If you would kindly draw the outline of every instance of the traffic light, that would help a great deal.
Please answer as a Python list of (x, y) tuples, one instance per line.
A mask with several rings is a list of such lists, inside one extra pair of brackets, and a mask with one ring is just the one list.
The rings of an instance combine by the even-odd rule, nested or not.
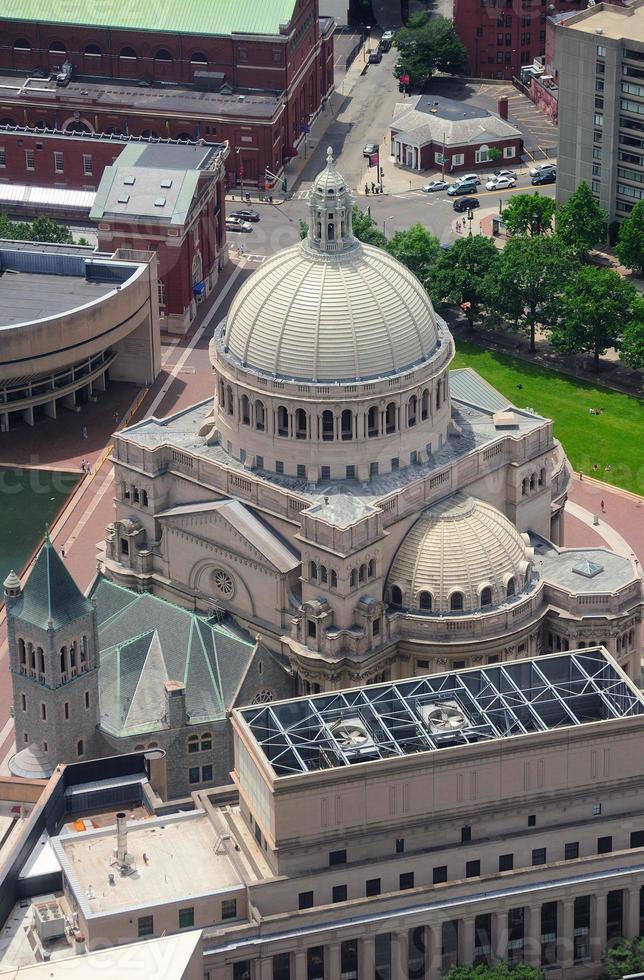
[(283, 193), (287, 193), (288, 187), (287, 177), (283, 177), (281, 188)]
[(379, 170), (380, 178), (383, 178), (384, 176), (384, 168), (381, 166)]

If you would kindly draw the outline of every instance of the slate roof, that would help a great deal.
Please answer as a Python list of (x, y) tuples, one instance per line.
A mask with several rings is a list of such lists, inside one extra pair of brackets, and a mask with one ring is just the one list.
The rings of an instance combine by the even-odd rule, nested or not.
[(43, 630), (47, 630), (50, 626), (57, 629), (86, 615), (92, 610), (92, 603), (78, 587), (47, 534), (42, 548), (33, 567), (23, 591), (22, 598), (12, 609), (12, 615), (21, 620)]
[(166, 729), (164, 683), (168, 680), (180, 681), (186, 687), (186, 707), (189, 723), (195, 724), (223, 719), (234, 698), (240, 682), (254, 653), (254, 645), (227, 627), (147, 593), (134, 593), (99, 576), (94, 586), (100, 653), (99, 689), (101, 728), (121, 736)]
[(395, 105), (391, 127), (400, 139), (421, 146), (431, 142), (442, 143), (447, 146), (476, 145), (520, 136), (519, 131), (508, 122), (482, 108), (471, 105), (466, 106), (456, 100), (436, 99), (421, 95)]

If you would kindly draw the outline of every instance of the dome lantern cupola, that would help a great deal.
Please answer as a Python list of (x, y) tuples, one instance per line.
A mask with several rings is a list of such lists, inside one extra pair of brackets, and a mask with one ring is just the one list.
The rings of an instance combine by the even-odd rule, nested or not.
[(310, 210), (309, 231), (306, 243), (310, 248), (318, 252), (336, 253), (356, 246), (357, 242), (352, 233), (352, 213), (353, 201), (345, 180), (337, 171), (333, 159), (332, 148), (328, 146), (326, 167), (315, 179), (310, 198)]

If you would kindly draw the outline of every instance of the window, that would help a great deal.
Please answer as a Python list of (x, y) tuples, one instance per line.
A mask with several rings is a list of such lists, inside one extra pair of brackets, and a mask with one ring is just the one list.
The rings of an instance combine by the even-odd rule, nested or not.
[(594, 115), (594, 125), (597, 126), (603, 126), (604, 119), (603, 118), (603, 113), (596, 112)]
[(482, 607), (490, 606), (492, 603), (492, 589), (489, 587), (484, 587), (481, 592), (480, 603)]
[(395, 853), (404, 853), (405, 847), (405, 841), (402, 837), (396, 840), (395, 845)]
[(366, 880), (365, 893), (367, 897), (376, 896), (381, 894), (381, 878), (374, 878)]
[(601, 803), (596, 803), (592, 805), (592, 815), (601, 815), (602, 810), (602, 806)]
[(432, 611), (432, 597), (430, 593), (426, 591), (424, 591), (419, 594), (419, 609), (426, 611)]
[(190, 63), (193, 64), (203, 65), (207, 65), (208, 62), (206, 57), (203, 53), (199, 52), (194, 52), (190, 57)]
[(192, 928), (194, 925), (194, 907), (189, 907), (187, 908), (179, 909), (178, 918), (179, 916), (179, 929)]
[(467, 842), (472, 840), (471, 826), (466, 825), (461, 828), (461, 842)]
[(528, 818), (528, 827), (531, 827), (536, 826), (536, 815), (529, 815)]
[(466, 878), (476, 877), (480, 877), (480, 860), (471, 860), (466, 862)]
[(101, 57), (102, 52), (99, 46), (95, 44), (91, 43), (86, 45), (84, 51), (84, 55), (92, 57)]
[(34, 155), (34, 150), (25, 150), (25, 165), (27, 170), (35, 170)]
[(197, 735), (191, 735), (188, 739), (188, 753), (195, 753), (199, 751), (199, 739)]
[(90, 696), (89, 691), (85, 691), (85, 708), (88, 709), (90, 708)]
[(333, 886), (332, 891), (332, 902), (334, 903), (343, 902), (347, 901), (347, 888), (346, 884), (341, 885)]
[(612, 836), (602, 836), (597, 839), (597, 853), (600, 854), (610, 853), (612, 850)]
[(606, 47), (602, 45), (597, 45), (597, 57), (604, 58), (606, 57)]
[(406, 872), (400, 874), (399, 879), (399, 886), (400, 890), (406, 890), (414, 888), (414, 872)]
[(189, 768), (189, 784), (195, 784), (199, 782), (199, 778), (200, 772), (198, 765), (197, 767), (193, 767)]
[(329, 481), (331, 478), (331, 471), (329, 466), (322, 466), (321, 469), (320, 477), (322, 481)]
[(503, 148), (503, 157), (506, 159), (510, 159), (516, 156), (516, 146), (507, 146)]
[(244, 961), (239, 961), (233, 964), (233, 980), (250, 980), (251, 976), (251, 963), (248, 959)]
[(27, 711), (27, 700), (26, 696), (23, 692), (21, 695), (21, 707), (23, 711)]
[(84, 753), (84, 743), (83, 739), (79, 739), (77, 743), (77, 755), (78, 757), (82, 757)]
[(450, 611), (463, 611), (463, 594), (460, 592), (453, 592), (450, 598)]
[(298, 906), (300, 910), (305, 909), (312, 908), (314, 905), (314, 891), (307, 891), (298, 894)]
[(636, 831), (631, 833), (630, 838), (630, 847), (633, 848), (640, 847), (644, 847), (644, 831)]
[(395, 457), (391, 459), (391, 467), (392, 471), (395, 471), (399, 469), (399, 457)]
[(330, 852), (329, 853), (329, 866), (343, 865), (347, 863), (347, 854), (346, 849), (342, 849)]
[(237, 915), (236, 899), (228, 899), (222, 901), (221, 910), (221, 916), (222, 920), (234, 919)]
[(297, 464), (297, 470), (296, 468), (297, 477), (302, 479), (306, 479), (306, 466), (302, 464)]
[(64, 169), (64, 157), (62, 152), (55, 151), (53, 155), (54, 159), (55, 173), (63, 173)]
[(276, 461), (275, 464), (275, 468), (276, 474), (280, 475), (284, 473), (284, 465), (282, 461)]
[(346, 468), (346, 478), (347, 480), (351, 479), (355, 479), (355, 466), (353, 465), (348, 465)]
[(49, 53), (54, 54), (59, 54), (66, 55), (66, 49), (65, 45), (60, 42), (53, 41), (49, 46)]
[(0, 167), (6, 167), (6, 152), (4, 147), (0, 147)]
[(546, 863), (546, 848), (533, 848), (532, 851), (532, 865), (542, 865)]
[(370, 477), (377, 477), (379, 472), (379, 466), (377, 462), (370, 462)]
[(322, 412), (322, 437), (323, 441), (332, 441), (334, 437), (334, 419), (333, 414), (329, 409)]
[(41, 719), (44, 721), (48, 720), (47, 719), (47, 711), (46, 704), (42, 703), (41, 704)]
[(213, 769), (212, 765), (208, 764), (202, 767), (202, 782), (208, 782), (212, 781), (213, 777)]
[(499, 872), (512, 870), (514, 862), (513, 855), (512, 853), (508, 854), (500, 855), (498, 860), (499, 868)]
[(433, 868), (433, 883), (435, 884), (442, 883), (447, 881), (447, 866), (438, 866)]
[(564, 851), (564, 860), (570, 860), (577, 859), (579, 856), (579, 842), (570, 842), (565, 844)]
[(152, 935), (154, 930), (154, 921), (152, 915), (140, 916), (137, 921), (138, 925), (138, 937), (141, 938)]
[(380, 633), (380, 620), (381, 619), (377, 618), (373, 620), (372, 630), (373, 636), (378, 636)]
[(155, 61), (169, 63), (173, 61), (171, 53), (166, 49), (161, 49), (157, 51), (155, 57)]

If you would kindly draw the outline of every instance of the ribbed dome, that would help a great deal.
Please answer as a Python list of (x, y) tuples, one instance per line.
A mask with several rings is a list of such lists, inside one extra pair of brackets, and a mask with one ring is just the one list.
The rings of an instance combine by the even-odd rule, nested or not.
[[(525, 588), (527, 572), (533, 559), (533, 550), (528, 543), (527, 535), (521, 535), (507, 518), (491, 505), (458, 493), (426, 510), (405, 537), (394, 559), (388, 578), (390, 597), (393, 603), (411, 609), (435, 613), (460, 611), (458, 597), (452, 606), (452, 596), (461, 594), (463, 612), (474, 612), (486, 606), (499, 604)], [(491, 595), (483, 594), (485, 589), (491, 589)], [(393, 592), (397, 587), (402, 595)]]
[(225, 346), (243, 363), (257, 370), (288, 378), (331, 382), (393, 374), (431, 356), (439, 342), (434, 309), (423, 287), (412, 273), (381, 249), (357, 243), (355, 247), (337, 254), (317, 254), (302, 242), (268, 258), (238, 292), (227, 316)]

